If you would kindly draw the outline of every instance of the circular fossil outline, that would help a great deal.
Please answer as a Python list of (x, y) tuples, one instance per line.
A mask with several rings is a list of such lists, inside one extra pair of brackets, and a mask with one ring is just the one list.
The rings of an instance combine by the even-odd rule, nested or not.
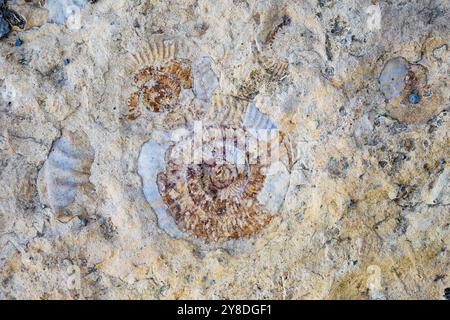
[[(156, 131), (142, 147), (138, 162), (138, 173), (142, 179), (144, 195), (158, 217), (158, 226), (171, 237), (191, 240), (195, 244), (213, 244), (221, 247), (232, 246), (234, 242), (248, 239), (257, 234), (279, 213), (289, 186), (290, 173), (287, 166), (282, 160), (274, 161), (270, 160), (264, 164), (265, 176), (261, 175), (261, 171), (257, 164), (251, 164), (252, 167), (244, 167), (249, 163), (244, 161), (241, 167), (237, 166), (232, 170), (229, 163), (224, 162), (230, 174), (234, 169), (235, 180), (231, 183), (222, 177), (205, 177), (205, 173), (219, 172), (224, 164), (207, 161), (188, 166), (185, 161), (176, 162), (177, 157), (172, 157), (172, 153), (176, 153), (176, 149), (186, 150), (182, 144), (195, 144), (193, 133), (194, 129), (188, 126), (171, 131)], [(216, 111), (210, 124), (206, 118), (207, 127), (216, 129), (233, 128), (243, 130), (251, 136), (263, 129), (274, 130), (274, 123), (250, 104), (242, 112), (241, 117), (232, 116), (233, 124), (228, 123), (228, 117), (218, 116)], [(216, 220), (225, 217), (227, 213), (222, 210), (242, 205), (244, 198), (250, 207), (257, 205), (257, 209), (248, 210), (238, 214), (230, 214), (225, 222), (220, 223)], [(229, 141), (228, 146), (242, 154), (248, 160), (248, 152), (239, 152), (245, 142)], [(195, 204), (190, 195), (208, 211), (215, 214), (209, 218)], [(245, 188), (249, 194), (245, 197), (235, 198), (229, 203), (223, 202), (230, 197), (243, 194)], [(205, 202), (201, 197), (209, 193), (209, 203)], [(225, 105), (223, 112), (230, 114), (229, 105)], [(243, 174), (242, 168), (252, 168), (247, 174)], [(219, 190), (222, 183), (231, 190)], [(252, 122), (252, 117), (259, 120)], [(253, 178), (248, 184), (248, 177)], [(211, 188), (214, 181), (217, 185)], [(224, 102), (230, 99), (220, 99)], [(261, 142), (267, 144), (267, 139)], [(257, 124), (259, 128), (251, 126)]]

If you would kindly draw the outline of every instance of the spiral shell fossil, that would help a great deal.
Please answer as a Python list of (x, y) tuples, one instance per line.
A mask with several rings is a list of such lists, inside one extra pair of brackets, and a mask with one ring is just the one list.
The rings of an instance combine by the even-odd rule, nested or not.
[(278, 57), (273, 52), (270, 54), (274, 46), (276, 46), (276, 39), (283, 34), (282, 30), (291, 25), (291, 18), (283, 12), (284, 10), (277, 5), (274, 5), (270, 13), (270, 14), (264, 16), (263, 20), (260, 27), (259, 34), (252, 45), (254, 54), (258, 63), (269, 77), (268, 76), (268, 81), (279, 81), (287, 75), (288, 67), (288, 63), (284, 58)]
[(130, 57), (129, 67), (129, 71), (134, 74), (133, 81), (138, 90), (131, 94), (128, 100), (128, 104), (129, 112), (127, 116), (131, 121), (142, 115), (144, 110), (149, 110), (153, 112), (161, 112), (173, 110), (176, 106), (182, 89), (192, 89), (191, 62), (178, 57), (182, 47), (181, 41), (164, 41), (160, 40), (146, 46)]
[[(232, 97), (215, 97), (211, 113), (209, 111), (199, 128), (198, 123), (168, 132), (159, 132), (154, 134), (151, 140), (144, 144), (140, 153), (138, 173), (142, 178), (145, 197), (157, 214), (159, 227), (173, 237), (213, 243), (223, 243), (253, 236), (269, 223), (281, 208), (288, 187), (289, 177), (288, 169), (280, 159), (276, 158), (273, 146), (278, 138), (274, 122), (253, 105)], [(258, 131), (272, 132), (271, 139), (259, 139)]]
[(256, 42), (253, 42), (252, 46), (254, 58), (258, 64), (258, 66), (252, 70), (246, 79), (241, 84), (239, 90), (238, 95), (246, 99), (252, 99), (264, 87), (272, 87), (284, 79), (288, 74), (289, 63), (283, 59), (271, 57), (259, 50)]
[(87, 214), (87, 209), (94, 191), (94, 187), (90, 182), (90, 171), (95, 155), (86, 135), (81, 132), (76, 132), (64, 131), (62, 136), (55, 142), (39, 176), (39, 189), (43, 202), (47, 202), (59, 220), (65, 222), (70, 220), (75, 216)]
[(279, 80), (283, 78), (287, 73), (288, 67), (288, 63), (285, 61), (279, 61), (272, 59), (266, 57), (258, 53), (257, 57), (258, 61), (266, 71), (269, 74), (275, 79)]

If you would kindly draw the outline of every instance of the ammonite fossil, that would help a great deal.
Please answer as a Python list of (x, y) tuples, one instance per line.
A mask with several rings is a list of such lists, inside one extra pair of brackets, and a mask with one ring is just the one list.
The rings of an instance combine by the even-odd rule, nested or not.
[(94, 193), (94, 188), (90, 181), (90, 171), (95, 155), (87, 137), (83, 132), (73, 132), (64, 130), (63, 134), (54, 144), (48, 158), (39, 174), (39, 189), (43, 202), (48, 203), (59, 220), (65, 222), (70, 220), (76, 216), (86, 215), (89, 204)]
[(285, 14), (279, 16), (283, 10), (276, 5), (275, 5), (272, 12), (264, 18), (258, 34), (257, 38), (253, 44), (253, 51), (257, 61), (263, 69), (269, 76), (271, 81), (279, 81), (286, 76), (288, 69), (288, 63), (284, 58), (278, 57), (272, 52), (273, 46), (276, 46), (275, 41), (278, 36), (282, 35), (282, 30), (291, 25), (291, 18)]
[[(289, 62), (284, 58), (278, 57), (272, 51), (272, 46), (276, 37), (280, 30), (291, 23), (291, 19), (285, 15), (280, 23), (273, 27), (269, 33), (264, 29), (259, 31), (261, 39), (256, 39), (252, 43), (252, 48), (254, 57), (259, 66), (251, 71), (249, 75), (240, 86), (238, 95), (251, 100), (265, 84), (275, 84), (284, 79), (288, 74)], [(267, 19), (272, 23), (272, 19)]]
[[(251, 235), (258, 231), (271, 220), (271, 216), (267, 210), (256, 201), (256, 196), (262, 190), (265, 177), (262, 166), (258, 164), (250, 164), (246, 158), (241, 164), (237, 158), (245, 156), (241, 139), (243, 133), (230, 137), (225, 137), (225, 130), (233, 131), (238, 128), (228, 127), (220, 127), (220, 134), (214, 135), (206, 141), (202, 141), (203, 145), (202, 156), (199, 162), (177, 163), (175, 154), (178, 150), (179, 145), (169, 149), (166, 154), (166, 170), (157, 175), (158, 188), (163, 199), (180, 228), (201, 238), (215, 241)], [(184, 143), (193, 145), (195, 137), (188, 137)], [(209, 127), (204, 129), (210, 131), (217, 129)]]
[(281, 22), (273, 28), (271, 32), (267, 35), (265, 43), (269, 44), (273, 43), (278, 33), (285, 27), (290, 25), (291, 23), (291, 19), (289, 16), (285, 15), (281, 18)]
[(200, 123), (194, 123), (170, 132), (159, 132), (154, 134), (151, 140), (144, 144), (139, 159), (139, 173), (143, 180), (144, 194), (158, 216), (158, 225), (172, 237), (217, 243), (223, 243), (229, 240), (245, 238), (256, 235), (278, 213), (283, 203), (289, 180), (289, 172), (280, 155), (276, 144), (279, 140), (279, 134), (273, 121), (250, 103), (230, 97), (214, 99), (212, 111), (206, 114), (204, 121)]
[(259, 65), (258, 67), (252, 70), (248, 76), (243, 82), (240, 86), (238, 95), (242, 97), (247, 99), (251, 99), (258, 94), (261, 88), (268, 84), (276, 84), (283, 79), (288, 75), (288, 70), (289, 64), (285, 61), (277, 59), (273, 59), (265, 56), (255, 48), (254, 55)]
[(192, 89), (191, 62), (184, 59), (179, 58), (180, 42), (176, 41), (164, 41), (160, 40), (153, 43), (141, 49), (130, 57), (130, 71), (134, 75), (133, 80), (137, 90), (131, 94), (128, 100), (128, 106), (129, 110), (128, 119), (133, 120), (140, 116), (146, 109), (155, 112), (160, 112), (173, 110), (176, 106), (182, 89)]

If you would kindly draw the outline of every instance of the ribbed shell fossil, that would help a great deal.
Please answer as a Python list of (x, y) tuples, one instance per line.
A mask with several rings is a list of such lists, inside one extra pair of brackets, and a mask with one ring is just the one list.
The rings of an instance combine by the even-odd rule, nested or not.
[(291, 24), (291, 20), (289, 16), (285, 15), (284, 15), (281, 20), (282, 20), (279, 24), (275, 26), (271, 32), (267, 35), (266, 40), (265, 42), (268, 44), (272, 44), (275, 39), (278, 33), (285, 27), (290, 25)]
[(258, 20), (257, 37), (256, 39), (260, 45), (269, 47), (269, 46), (273, 45), (277, 38), (284, 33), (282, 32), (291, 25), (292, 20), (287, 14), (285, 8), (278, 2), (273, 2), (270, 6), (270, 10), (264, 10), (260, 16)]
[(434, 79), (430, 83), (429, 70), (424, 65), (411, 63), (402, 57), (396, 57), (387, 61), (384, 66), (379, 78), (380, 89), (386, 99), (386, 104), (389, 114), (400, 121), (408, 124), (424, 122), (428, 120), (439, 112), (443, 107), (446, 94), (440, 89), (445, 85), (445, 80), (438, 79)]
[(276, 84), (287, 76), (289, 65), (287, 61), (281, 59), (269, 57), (261, 52), (257, 47), (255, 41), (253, 44), (253, 52), (255, 59), (259, 66), (252, 70), (249, 75), (240, 86), (238, 93), (239, 96), (248, 99), (252, 99), (257, 94), (258, 94), (261, 88), (268, 85), (270, 87)]
[(258, 61), (261, 65), (266, 71), (268, 73), (275, 79), (278, 80), (284, 77), (287, 73), (288, 67), (288, 63), (284, 61), (279, 61), (272, 59), (266, 57), (260, 54), (257, 54), (257, 57)]
[(188, 89), (192, 87), (191, 62), (177, 57), (182, 47), (179, 41), (157, 41), (145, 47), (130, 57), (129, 69), (134, 76), (133, 80), (135, 85), (138, 89), (129, 96), (128, 103), (129, 110), (128, 119), (133, 120), (140, 116), (145, 109), (155, 112), (169, 111), (176, 107), (180, 93), (182, 89)]
[(155, 134), (151, 140), (144, 144), (139, 159), (139, 173), (142, 178), (145, 196), (157, 214), (160, 228), (173, 237), (219, 243), (253, 236), (269, 223), (282, 206), (289, 179), (289, 172), (282, 162), (271, 156), (263, 157), (258, 151), (271, 147), (273, 142), (279, 138), (277, 133), (270, 139), (259, 139), (257, 129), (274, 130), (275, 123), (253, 105), (231, 97), (215, 97), (212, 109), (205, 117), (201, 133), (190, 127), (183, 127), (171, 132), (162, 132)]
[[(287, 74), (289, 64), (284, 58), (278, 57), (272, 52), (277, 38), (281, 35), (284, 28), (288, 27), (291, 23), (291, 18), (283, 12), (284, 10), (275, 3), (269, 12), (263, 16), (260, 27), (259, 28), (258, 35), (252, 45), (254, 54), (258, 62), (268, 76), (267, 79), (260, 79), (263, 81), (279, 81), (284, 78)], [(255, 90), (255, 85), (251, 85), (251, 79), (248, 79), (246, 84), (243, 85), (251, 90), (249, 91)], [(253, 77), (255, 77), (256, 73), (253, 73)]]
[(244, 100), (238, 99), (232, 96), (216, 95), (212, 97), (212, 105), (208, 112), (204, 121), (208, 121), (209, 124), (224, 125), (237, 125), (241, 123), (247, 107), (248, 102)]
[(81, 132), (76, 132), (64, 131), (62, 136), (55, 142), (39, 176), (39, 188), (43, 202), (48, 203), (59, 220), (63, 221), (67, 221), (78, 215), (82, 215), (86, 213), (86, 207), (94, 191), (94, 187), (90, 182), (90, 171), (95, 155), (86, 135)]

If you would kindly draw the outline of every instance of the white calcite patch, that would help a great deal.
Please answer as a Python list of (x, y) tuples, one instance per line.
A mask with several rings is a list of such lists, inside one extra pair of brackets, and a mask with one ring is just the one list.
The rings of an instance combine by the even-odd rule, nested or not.
[(45, 7), (49, 12), (49, 21), (53, 23), (64, 24), (68, 20), (73, 20), (69, 22), (74, 24), (78, 23), (76, 20), (80, 19), (80, 10), (85, 6), (88, 1), (86, 0), (45, 0)]

